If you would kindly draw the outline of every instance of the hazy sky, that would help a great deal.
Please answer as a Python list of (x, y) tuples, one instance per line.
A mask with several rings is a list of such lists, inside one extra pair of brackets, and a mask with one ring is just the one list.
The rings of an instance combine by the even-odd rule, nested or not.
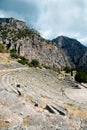
[(56, 37), (60, 35), (64, 35), (70, 37), (78, 39), (82, 43), (87, 45), (87, 0), (0, 0), (0, 17), (13, 17), (22, 20), (26, 21), (28, 25), (36, 29), (40, 32), (42, 36), (48, 39), (51, 39)]

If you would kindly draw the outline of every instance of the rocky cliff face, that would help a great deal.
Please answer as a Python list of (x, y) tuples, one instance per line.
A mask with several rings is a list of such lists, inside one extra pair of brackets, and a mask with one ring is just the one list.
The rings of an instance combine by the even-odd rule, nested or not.
[(14, 48), (15, 48), (18, 54), (27, 58), (28, 58), (29, 62), (33, 59), (38, 59), (41, 65), (42, 64), (47, 66), (56, 67), (62, 69), (66, 66), (68, 66), (70, 65), (64, 52), (59, 48), (54, 45), (51, 41), (43, 39), (37, 31), (33, 29), (27, 28), (25, 23), (12, 18), (10, 19), (0, 19), (0, 42), (5, 45), (8, 50)]
[(28, 28), (25, 22), (17, 20), (13, 18), (0, 18), (0, 43), (3, 44), (9, 50), (14, 48), (17, 52), (18, 54), (27, 58), (29, 58), (28, 59), (30, 63), (32, 59), (38, 59), (41, 65), (42, 64), (47, 66), (56, 67), (62, 69), (66, 66), (81, 68), (82, 69), (87, 70), (87, 65), (86, 67), (87, 59), (87, 48), (84, 46), (78, 41), (77, 40), (62, 36), (56, 38), (51, 41), (43, 38), (41, 36), (36, 30)]
[(87, 71), (87, 50), (82, 57), (79, 62), (78, 68), (82, 69), (83, 70)]
[(22, 29), (26, 28), (26, 23), (22, 21), (17, 20), (13, 18), (0, 18), (0, 26), (5, 27), (5, 26), (8, 27), (6, 26), (11, 27), (17, 29)]
[(87, 63), (87, 55), (86, 54), (87, 48), (78, 41), (74, 39), (69, 38), (64, 36), (59, 36), (61, 37), (58, 37), (54, 39), (53, 38), (53, 42), (55, 42), (58, 48), (60, 48), (64, 51), (68, 58), (68, 60), (72, 67), (74, 66), (82, 68), (82, 66), (85, 66), (83, 65)]

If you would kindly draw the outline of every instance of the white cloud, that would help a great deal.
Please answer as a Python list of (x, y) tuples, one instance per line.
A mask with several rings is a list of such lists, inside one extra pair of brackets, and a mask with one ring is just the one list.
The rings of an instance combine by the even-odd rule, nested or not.
[(85, 43), (83, 44), (87, 46), (87, 37), (83, 37), (78, 40), (82, 43)]
[(3, 18), (6, 16), (4, 12), (2, 11), (0, 11), (0, 17)]
[[(80, 1), (78, 0), (48, 0), (48, 2), (46, 4), (45, 10), (42, 11), (44, 12), (41, 12), (40, 16), (36, 24), (36, 28), (40, 30), (41, 30), (41, 34), (43, 32), (47, 32), (50, 34), (47, 34), (48, 38), (53, 38), (61, 34), (62, 35), (64, 35), (79, 39), (80, 39), (80, 38), (85, 36), (86, 38), (87, 28), (87, 17), (86, 19), (87, 13), (87, 0)], [(43, 6), (42, 9), (44, 8)], [(84, 41), (83, 42), (84, 44)]]
[[(0, 5), (0, 9), (1, 9), (0, 13), (0, 17), (13, 17), (21, 19), (26, 20), (28, 24), (39, 30), (43, 37), (50, 38), (54, 38), (60, 35), (64, 35), (72, 37), (78, 39), (84, 39), (85, 37), (85, 40), (80, 40), (84, 43), (85, 42), (86, 44), (87, 40), (87, 16), (87, 0), (42, 0), (12, 0), (1, 0)], [(6, 4), (9, 3), (11, 4)]]

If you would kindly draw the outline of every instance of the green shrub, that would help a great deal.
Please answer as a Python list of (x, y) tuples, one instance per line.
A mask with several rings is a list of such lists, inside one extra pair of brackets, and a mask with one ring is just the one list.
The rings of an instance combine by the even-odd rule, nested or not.
[(83, 82), (83, 83), (87, 83), (87, 73), (83, 71), (77, 71), (76, 75), (75, 76), (75, 80), (80, 83)]
[(71, 72), (71, 68), (67, 66), (64, 68), (64, 70), (66, 73), (70, 73)]
[(26, 57), (20, 56), (20, 59), (26, 62), (28, 62), (28, 59), (24, 58)]
[(16, 50), (14, 48), (10, 50), (10, 53), (16, 53)]
[(18, 60), (18, 62), (24, 65), (26, 64), (23, 60), (19, 59), (21, 60)]
[(43, 68), (40, 64), (39, 67), (41, 70)]
[(22, 65), (28, 64), (28, 59), (24, 58), (26, 57), (21, 57), (20, 55), (20, 60), (17, 61), (22, 64), (24, 64)]
[(12, 53), (9, 55), (13, 58), (18, 59), (19, 58), (18, 54), (14, 53)]
[(37, 59), (33, 59), (29, 65), (31, 67), (39, 67), (39, 61)]
[(34, 66), (30, 63), (29, 62), (29, 67), (33, 67)]
[(15, 59), (19, 58), (18, 54), (17, 54), (15, 49), (11, 49), (10, 52), (10, 56), (13, 58), (17, 58)]

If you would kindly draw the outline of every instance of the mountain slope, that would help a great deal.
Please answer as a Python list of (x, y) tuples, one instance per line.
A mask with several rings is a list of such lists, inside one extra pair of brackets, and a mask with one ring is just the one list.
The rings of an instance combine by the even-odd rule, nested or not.
[(24, 22), (11, 18), (3, 18), (1, 19), (0, 20), (0, 43), (4, 44), (7, 49), (10, 50), (14, 48), (17, 52), (18, 54), (27, 58), (29, 58), (28, 59), (30, 63), (32, 59), (38, 59), (41, 65), (42, 64), (46, 66), (55, 67), (62, 69), (66, 66), (68, 65), (69, 67), (69, 63), (66, 56), (63, 51), (59, 48), (58, 48), (54, 45), (53, 45), (51, 41), (47, 40), (46, 40), (40, 36), (40, 35), (36, 30), (28, 28)]
[(85, 70), (85, 69), (87, 70), (86, 62), (87, 60), (87, 53), (86, 55), (87, 48), (78, 41), (74, 39), (69, 38), (64, 36), (60, 36), (52, 40), (52, 41), (42, 38), (39, 32), (34, 29), (27, 27), (26, 23), (22, 21), (14, 19), (15, 18), (0, 18), (0, 43), (4, 45), (7, 50), (15, 49), (18, 54), (27, 58), (30, 63), (33, 60), (31, 59), (35, 59), (39, 60), (40, 64), (44, 65), (45, 66), (56, 67), (60, 69), (62, 69), (68, 66), (80, 68)]
[(87, 71), (87, 50), (82, 57), (79, 62), (78, 68), (82, 69), (83, 70)]
[[(66, 54), (71, 65), (72, 66), (77, 66), (75, 67), (79, 66), (81, 59), (87, 50), (87, 48), (78, 41), (74, 39), (69, 38), (64, 36), (59, 36), (61, 37), (58, 37), (52, 40), (54, 42), (55, 42), (58, 48), (60, 47), (65, 53)], [(85, 59), (84, 62), (86, 62)]]

